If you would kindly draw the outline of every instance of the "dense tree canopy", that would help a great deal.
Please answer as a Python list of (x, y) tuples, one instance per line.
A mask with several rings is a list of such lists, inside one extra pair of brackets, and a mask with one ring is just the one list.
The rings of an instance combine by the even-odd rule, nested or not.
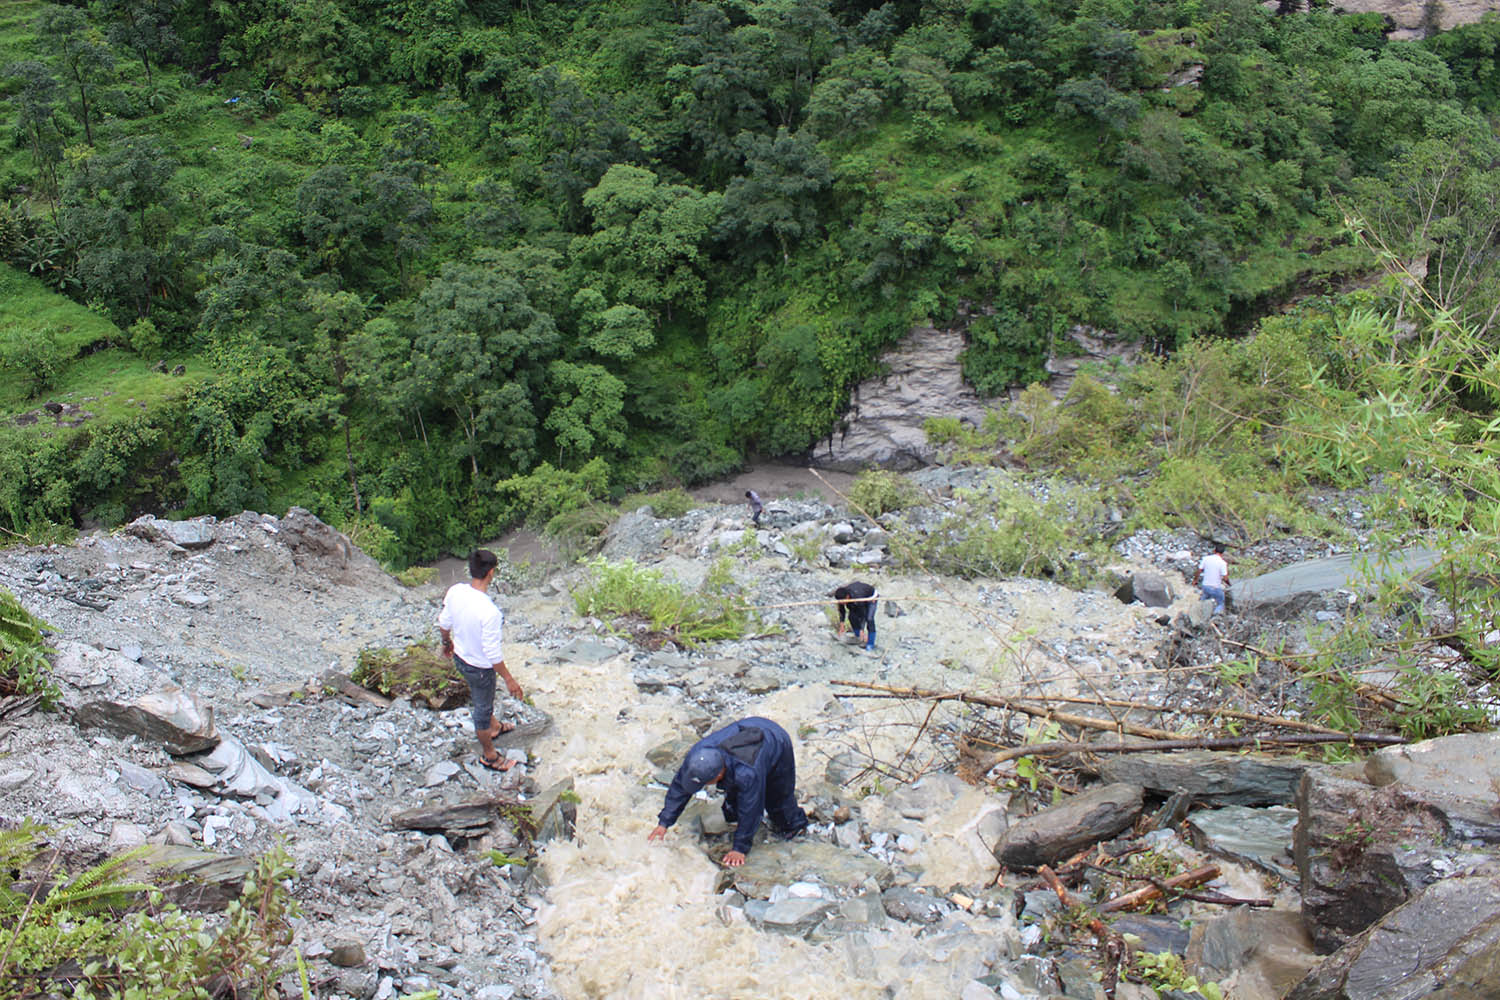
[[(752, 452), (802, 452), (836, 425), (855, 382), (875, 372), (879, 353), (917, 322), (965, 326), (969, 380), (990, 394), (1033, 378), (1067, 329), (1093, 326), (1170, 350), (1203, 333), (1236, 333), (1277, 304), (1373, 264), (1344, 234), (1346, 217), (1369, 219), (1450, 313), (1493, 331), (1500, 265), (1495, 228), (1499, 18), (1419, 41), (1388, 41), (1379, 16), (1275, 12), (1252, 0), (601, 0), (519, 3), (490, 0), (103, 0), (64, 4), (21, 0), (0, 16), (0, 256), (126, 331), (73, 357), (108, 351), (203, 372), (191, 392), (170, 392), (120, 432), (89, 431), (104, 469), (151, 468), (151, 476), (80, 475), (41, 434), (14, 438), (39, 470), (11, 488), (0, 526), (125, 513), (154, 503), (197, 512), (301, 503), (328, 517), (373, 516), (401, 539), (393, 558), (416, 558), (472, 539), (514, 513), (494, 487), (534, 471), (608, 473), (613, 491), (720, 475)], [(45, 378), (17, 379), (8, 406), (23, 410), (69, 359)]]

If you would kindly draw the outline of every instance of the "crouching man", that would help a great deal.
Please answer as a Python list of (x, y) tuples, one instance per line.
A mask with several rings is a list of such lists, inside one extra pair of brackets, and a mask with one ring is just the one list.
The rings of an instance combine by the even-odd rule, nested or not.
[(732, 848), (721, 860), (728, 867), (743, 866), (764, 813), (769, 816), (774, 829), (786, 839), (801, 833), (809, 823), (806, 814), (797, 804), (795, 793), (795, 765), (791, 737), (778, 724), (760, 717), (746, 717), (708, 735), (692, 746), (671, 782), (656, 827), (648, 836), (649, 841), (660, 841), (682, 813), (692, 796), (706, 785), (717, 782), (724, 793), (723, 813), (726, 821), (737, 824)]

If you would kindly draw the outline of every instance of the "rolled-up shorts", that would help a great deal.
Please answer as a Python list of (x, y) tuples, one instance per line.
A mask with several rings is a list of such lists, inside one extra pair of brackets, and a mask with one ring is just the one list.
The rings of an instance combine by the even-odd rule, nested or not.
[(489, 728), (492, 722), (496, 685), (496, 671), (492, 668), (481, 668), (473, 667), (455, 655), (453, 662), (468, 683), (471, 700), (471, 717), (476, 732)]

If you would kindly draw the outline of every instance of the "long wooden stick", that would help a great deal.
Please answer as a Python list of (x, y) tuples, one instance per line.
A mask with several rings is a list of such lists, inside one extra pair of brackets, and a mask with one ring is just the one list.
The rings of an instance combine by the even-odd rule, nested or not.
[(1041, 756), (1071, 753), (1128, 753), (1191, 749), (1229, 750), (1270, 745), (1305, 745), (1347, 742), (1383, 745), (1397, 745), (1409, 742), (1403, 737), (1384, 734), (1274, 734), (1272, 735), (1223, 738), (1180, 739), (1133, 743), (1052, 742), (1013, 747), (977, 760), (985, 772), (1003, 762), (1026, 756)]
[(1023, 700), (996, 695), (980, 695), (969, 692), (944, 692), (915, 688), (901, 688), (861, 681), (835, 680), (831, 684), (885, 693), (914, 700), (955, 701), (1011, 710), (1034, 717), (1050, 719), (1064, 724), (1106, 732), (1117, 732), (1149, 739), (1170, 740), (1183, 738), (1182, 734), (1126, 722), (1118, 723), (1070, 713), (1064, 713), (1033, 705)]
[(1097, 699), (1078, 696), (1046, 695), (1037, 700), (1078, 704), (1098, 704), (1106, 706), (1159, 713), (1231, 718), (1265, 725), (1311, 732), (1343, 735), (1342, 731), (1301, 720), (1266, 715), (1218, 707), (1167, 707), (1145, 703), (1115, 699)]
[(1212, 880), (1220, 875), (1220, 868), (1216, 865), (1207, 865), (1160, 881), (1159, 884), (1148, 885), (1103, 903), (1096, 908), (1100, 914), (1132, 908), (1163, 896), (1165, 890), (1196, 887)]

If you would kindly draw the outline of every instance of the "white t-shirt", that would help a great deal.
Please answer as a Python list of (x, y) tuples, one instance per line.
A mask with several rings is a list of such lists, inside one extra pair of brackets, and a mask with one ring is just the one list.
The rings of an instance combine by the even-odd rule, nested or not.
[(1206, 587), (1221, 588), (1228, 574), (1228, 565), (1224, 558), (1216, 553), (1211, 553), (1202, 558), (1199, 564), (1199, 571), (1201, 575), (1201, 585)]
[(465, 582), (455, 584), (448, 589), (437, 622), (439, 627), (451, 632), (455, 654), (466, 663), (477, 668), (492, 668), (495, 664), (503, 661), (502, 636), (503, 615), (489, 596)]

